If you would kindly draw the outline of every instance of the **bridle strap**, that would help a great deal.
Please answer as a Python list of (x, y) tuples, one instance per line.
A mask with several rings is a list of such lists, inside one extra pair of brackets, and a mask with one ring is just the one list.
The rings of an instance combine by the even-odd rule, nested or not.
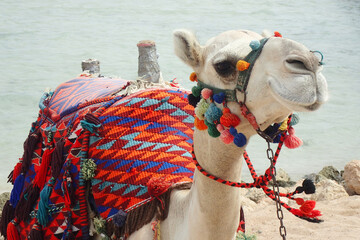
[(250, 65), (248, 69), (239, 72), (238, 80), (236, 88), (238, 90), (241, 92), (246, 94), (246, 91), (247, 87), (250, 77), (251, 73), (257, 59), (260, 55), (265, 44), (267, 43), (268, 39), (269, 38), (264, 38), (260, 40), (260, 44), (258, 48), (251, 51), (243, 60), (249, 63), (250, 63)]

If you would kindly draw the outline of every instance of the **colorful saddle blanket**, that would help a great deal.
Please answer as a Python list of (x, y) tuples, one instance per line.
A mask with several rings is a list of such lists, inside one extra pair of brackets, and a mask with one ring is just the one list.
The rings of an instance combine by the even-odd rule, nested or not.
[(116, 92), (128, 86), (129, 82), (121, 79), (87, 78), (79, 78), (67, 82), (59, 86), (52, 95), (45, 99), (40, 105), (45, 107), (40, 111), (37, 121), (33, 123), (28, 139), (24, 142), (24, 155), (14, 169), (9, 179), (14, 185), (10, 200), (2, 212), (10, 212), (1, 218), (1, 233), (12, 237), (18, 233), (21, 239), (34, 238), (37, 234), (44, 239), (89, 239), (89, 204), (93, 207), (94, 212), (105, 221), (120, 211), (127, 213), (153, 200), (154, 196), (149, 193), (148, 182), (153, 178), (160, 178), (172, 184), (188, 182), (192, 182), (193, 173), (195, 168), (191, 155), (194, 118), (194, 110), (187, 100), (187, 92), (177, 89), (152, 89), (144, 90), (128, 96), (116, 96)]

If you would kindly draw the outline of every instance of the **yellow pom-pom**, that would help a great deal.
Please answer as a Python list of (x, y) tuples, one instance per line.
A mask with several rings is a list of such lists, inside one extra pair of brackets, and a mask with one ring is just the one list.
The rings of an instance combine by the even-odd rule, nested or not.
[(194, 72), (193, 71), (190, 75), (189, 79), (191, 80), (189, 81), (196, 82), (197, 82), (197, 74)]
[(289, 120), (287, 119), (285, 120), (284, 120), (279, 128), (280, 131), (284, 131), (287, 130), (288, 126), (287, 121)]
[(243, 60), (239, 60), (236, 65), (236, 67), (239, 71), (243, 71), (248, 69), (250, 65), (251, 64)]

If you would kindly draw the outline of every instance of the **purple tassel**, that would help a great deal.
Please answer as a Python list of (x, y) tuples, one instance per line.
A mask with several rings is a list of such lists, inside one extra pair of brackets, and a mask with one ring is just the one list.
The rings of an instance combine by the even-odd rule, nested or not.
[(16, 208), (15, 209), (15, 215), (19, 220), (24, 221), (30, 217), (30, 214), (33, 209), (35, 204), (39, 197), (40, 191), (38, 187), (36, 186), (30, 185), (24, 192), (18, 203)]
[(13, 189), (12, 189), (10, 197), (10, 202), (12, 206), (16, 207), (21, 195), (25, 180), (25, 177), (23, 173), (21, 173), (16, 179), (14, 183)]
[(1, 235), (3, 235), (6, 239), (7, 235), (7, 227), (8, 225), (14, 217), (15, 213), (15, 209), (14, 208), (11, 204), (9, 200), (5, 203), (5, 204), (3, 208), (0, 223), (0, 231)]
[(115, 214), (113, 218), (113, 222), (116, 226), (120, 228), (124, 226), (127, 218), (127, 213), (122, 210), (119, 210), (118, 213)]
[(39, 133), (33, 133), (31, 134), (30, 134), (24, 143), (24, 153), (22, 159), (23, 163), (21, 172), (24, 173), (26, 173), (29, 169), (31, 165), (32, 161), (32, 156), (37, 144), (38, 143), (40, 138)]

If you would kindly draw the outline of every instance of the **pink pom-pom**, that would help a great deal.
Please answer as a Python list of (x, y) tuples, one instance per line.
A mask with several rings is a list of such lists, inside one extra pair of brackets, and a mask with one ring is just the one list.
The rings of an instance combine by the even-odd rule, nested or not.
[(203, 97), (205, 99), (207, 99), (211, 97), (213, 93), (211, 89), (205, 88), (201, 91), (202, 98)]
[(230, 133), (228, 129), (227, 129), (223, 131), (222, 130), (220, 137), (220, 138), (225, 144), (229, 144), (233, 142), (234, 136)]
[(219, 123), (216, 127), (217, 129), (220, 133), (226, 129), (220, 124)]
[(291, 126), (288, 130), (289, 135), (286, 136), (284, 142), (285, 146), (289, 148), (290, 149), (292, 149), (300, 147), (303, 143), (303, 141), (299, 138), (295, 136), (295, 131)]

